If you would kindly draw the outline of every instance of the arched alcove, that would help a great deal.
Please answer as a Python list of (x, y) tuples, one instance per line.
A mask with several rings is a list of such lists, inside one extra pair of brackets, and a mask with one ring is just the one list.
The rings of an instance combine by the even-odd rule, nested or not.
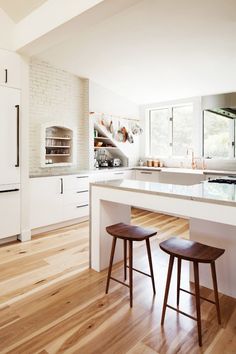
[(48, 125), (43, 127), (43, 131), (44, 149), (42, 152), (42, 167), (59, 166), (63, 166), (72, 165), (75, 161), (75, 151), (74, 147), (75, 141), (75, 135), (73, 129), (68, 127), (56, 125)]

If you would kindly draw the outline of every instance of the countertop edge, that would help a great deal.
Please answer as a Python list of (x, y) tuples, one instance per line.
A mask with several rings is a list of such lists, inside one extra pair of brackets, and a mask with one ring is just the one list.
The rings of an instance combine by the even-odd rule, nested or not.
[(146, 190), (141, 189), (122, 187), (107, 184), (104, 182), (94, 182), (90, 183), (90, 188), (94, 186), (97, 187), (108, 188), (113, 189), (122, 190), (130, 192), (134, 192), (146, 194), (158, 195), (166, 197), (171, 197), (179, 199), (195, 201), (201, 202), (228, 206), (232, 207), (236, 207), (236, 202), (233, 202), (215, 199), (198, 197), (194, 196), (190, 196), (182, 195), (174, 193), (163, 192)]

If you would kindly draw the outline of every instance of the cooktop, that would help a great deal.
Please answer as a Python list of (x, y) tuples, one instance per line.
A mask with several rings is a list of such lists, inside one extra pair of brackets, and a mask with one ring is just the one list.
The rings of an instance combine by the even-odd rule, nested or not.
[(216, 183), (231, 184), (236, 184), (236, 177), (230, 177), (226, 178), (219, 178), (208, 180), (209, 183)]

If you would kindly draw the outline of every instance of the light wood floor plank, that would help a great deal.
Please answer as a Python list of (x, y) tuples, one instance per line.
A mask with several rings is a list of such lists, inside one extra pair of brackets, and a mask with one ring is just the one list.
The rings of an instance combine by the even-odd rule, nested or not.
[[(106, 271), (99, 273), (87, 268), (89, 263), (88, 222), (38, 235), (31, 241), (23, 244), (15, 243), (0, 247), (0, 353), (31, 354), (77, 353), (82, 354), (155, 354), (190, 353), (227, 354), (236, 352), (236, 300), (220, 294), (222, 317), (222, 326), (218, 326), (215, 308), (211, 303), (202, 302), (203, 348), (199, 349), (198, 345), (196, 323), (168, 309), (164, 327), (160, 326), (160, 321), (168, 262), (168, 256), (159, 250), (158, 242), (173, 235), (188, 238), (189, 234), (188, 221), (180, 218), (134, 209), (132, 213), (132, 223), (145, 227), (153, 227), (157, 229), (158, 235), (152, 238), (151, 244), (157, 292), (154, 298), (150, 279), (138, 273), (134, 274), (134, 308), (130, 310), (128, 289), (112, 281), (109, 294), (105, 296)], [(146, 272), (149, 272), (145, 243), (137, 243), (134, 252), (134, 266)], [(195, 315), (195, 303), (193, 298), (184, 292), (181, 296), (180, 306), (185, 311)], [(176, 266), (175, 264), (169, 302), (175, 305), (176, 299)], [(188, 289), (193, 286), (189, 283), (188, 265), (187, 262), (183, 267), (182, 286)], [(123, 279), (123, 264), (116, 264), (113, 269), (114, 276)], [(212, 290), (201, 288), (202, 295), (212, 299)]]

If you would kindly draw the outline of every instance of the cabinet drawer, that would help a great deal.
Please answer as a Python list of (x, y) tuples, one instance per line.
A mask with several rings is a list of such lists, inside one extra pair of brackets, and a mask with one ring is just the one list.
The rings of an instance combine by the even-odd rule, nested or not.
[(146, 181), (155, 182), (159, 182), (159, 178), (160, 172), (158, 171), (139, 170), (136, 170), (136, 178), (137, 180)]
[(65, 191), (84, 191), (89, 189), (89, 177), (87, 176), (68, 176), (64, 177), (64, 183)]
[(20, 89), (21, 87), (21, 63), (19, 55), (13, 52), (5, 50), (0, 49), (0, 85), (2, 85), (6, 86)]
[(70, 205), (66, 206), (64, 210), (64, 214), (65, 220), (68, 220), (78, 218), (85, 217), (89, 216), (89, 208), (88, 204), (84, 204), (86, 205)]
[(1, 192), (0, 195), (0, 216), (1, 214), (0, 223), (0, 239), (20, 234), (20, 193), (19, 191), (16, 191), (12, 192)]
[(79, 192), (73, 191), (69, 191), (64, 194), (64, 205), (78, 205), (89, 204), (89, 192), (87, 191), (77, 191)]

